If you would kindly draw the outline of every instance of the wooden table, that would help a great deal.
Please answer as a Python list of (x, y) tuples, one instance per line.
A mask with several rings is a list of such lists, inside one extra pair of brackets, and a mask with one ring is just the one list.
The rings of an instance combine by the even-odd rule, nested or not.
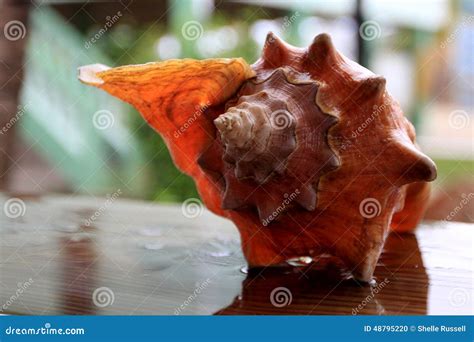
[[(232, 223), (205, 211), (197, 218), (184, 218), (180, 206), (171, 206), (112, 198), (108, 200), (79, 197), (44, 196), (24, 199), (24, 215), (14, 218), (6, 217), (2, 211), (0, 223), (0, 304), (4, 313), (35, 315), (78, 314), (122, 315), (225, 314), (432, 314), (473, 314), (473, 225), (450, 222), (434, 222), (422, 224), (414, 235), (390, 235), (376, 270), (376, 284), (366, 285), (357, 282), (323, 256), (311, 267), (266, 268), (242, 272), (245, 262), (240, 250), (238, 234)], [(0, 200), (2, 208), (9, 197), (3, 196)]]

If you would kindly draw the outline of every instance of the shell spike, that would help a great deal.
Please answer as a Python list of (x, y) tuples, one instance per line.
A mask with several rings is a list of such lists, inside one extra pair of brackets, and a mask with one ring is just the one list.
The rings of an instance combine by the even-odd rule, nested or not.
[(286, 59), (288, 52), (288, 48), (284, 42), (277, 36), (272, 32), (268, 32), (263, 49), (262, 55), (262, 59), (267, 66), (275, 67), (280, 66), (276, 64)]
[(297, 188), (298, 196), (296, 199), (297, 203), (299, 204), (307, 210), (312, 211), (316, 208), (317, 196), (316, 192), (311, 184), (307, 185), (306, 184), (302, 186), (301, 190)]
[(399, 166), (398, 174), (399, 176), (396, 183), (401, 184), (406, 184), (414, 182), (426, 182), (433, 181), (437, 175), (437, 171), (435, 163), (427, 156), (412, 145), (402, 143), (398, 143), (394, 145), (397, 150), (396, 153), (399, 157)]
[(312, 60), (319, 64), (324, 64), (330, 60), (335, 58), (337, 52), (335, 48), (329, 35), (324, 33), (316, 36), (311, 44), (308, 49), (308, 57)]
[(374, 76), (376, 75), (366, 78), (359, 82), (356, 93), (353, 100), (361, 100), (365, 102), (369, 100), (372, 101), (383, 96), (385, 92), (386, 88), (386, 79), (381, 76)]

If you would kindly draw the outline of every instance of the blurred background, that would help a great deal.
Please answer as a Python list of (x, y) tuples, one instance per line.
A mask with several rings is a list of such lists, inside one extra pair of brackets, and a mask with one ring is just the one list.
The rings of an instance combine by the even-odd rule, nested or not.
[(441, 0), (395, 1), (356, 0), (258, 1), (184, 0), (153, 1), (147, 0), (96, 1), (36, 0), (0, 0), (0, 191), (16, 194), (64, 193), (102, 196), (120, 191), (121, 196), (164, 202), (179, 202), (198, 195), (191, 179), (176, 170), (160, 137), (147, 125), (133, 108), (96, 89), (82, 85), (76, 78), (77, 66), (98, 63), (115, 66), (176, 58), (244, 57), (251, 64), (258, 58), (267, 32), (272, 31), (294, 46), (307, 46), (318, 33), (329, 32), (338, 49), (350, 58), (386, 77), (388, 89), (399, 102), (417, 130), (419, 146), (438, 164), (439, 173), (433, 189), (426, 218), (474, 222), (474, 2)]

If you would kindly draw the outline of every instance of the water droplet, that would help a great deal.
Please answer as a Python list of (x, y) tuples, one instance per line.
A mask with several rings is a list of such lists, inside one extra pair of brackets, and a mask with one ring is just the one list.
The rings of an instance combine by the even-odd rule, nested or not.
[(227, 257), (233, 254), (229, 251), (219, 251), (217, 252), (210, 252), (209, 255), (215, 257)]
[(248, 266), (244, 266), (240, 268), (240, 272), (244, 274), (248, 274)]
[(311, 257), (305, 256), (303, 257), (299, 257), (290, 259), (286, 261), (289, 265), (296, 267), (300, 267), (309, 265), (313, 260)]
[(374, 287), (377, 285), (377, 281), (373, 278), (368, 282), (369, 286)]
[(89, 235), (87, 234), (83, 234), (77, 233), (79, 234), (74, 234), (74, 235), (70, 237), (70, 241), (73, 242), (78, 242), (85, 241), (89, 239)]
[(234, 254), (234, 252), (240, 247), (233, 241), (223, 240), (219, 239), (215, 239), (208, 242), (194, 254), (221, 258), (224, 257), (228, 257)]
[(145, 271), (162, 271), (171, 267), (175, 264), (174, 263), (172, 259), (164, 256), (162, 255), (157, 255), (157, 256), (153, 258), (149, 258), (145, 259), (142, 266)]
[(164, 230), (158, 227), (148, 227), (146, 228), (141, 229), (137, 232), (141, 235), (146, 236), (158, 236), (162, 235), (163, 231)]
[(148, 250), (159, 250), (163, 248), (164, 246), (164, 244), (160, 242), (156, 242), (154, 243), (145, 243), (143, 247)]

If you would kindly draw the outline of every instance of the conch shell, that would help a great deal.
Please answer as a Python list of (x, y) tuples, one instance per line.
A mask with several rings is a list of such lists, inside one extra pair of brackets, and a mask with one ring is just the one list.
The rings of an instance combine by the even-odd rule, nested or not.
[(251, 67), (242, 59), (175, 60), (114, 68), (95, 65), (79, 68), (79, 79), (85, 83), (98, 87), (135, 106), (149, 124), (162, 135), (177, 166), (194, 179), (203, 201), (210, 210), (233, 221), (240, 231), (243, 251), (250, 266), (264, 266), (277, 265), (297, 257), (313, 257), (326, 253), (336, 256), (351, 269), (355, 278), (365, 281), (370, 280), (390, 228), (402, 231), (412, 230), (422, 217), (429, 189), (427, 182), (436, 179), (436, 166), (416, 145), (414, 129), (385, 88), (386, 81), (337, 52), (327, 34), (319, 34), (307, 49), (290, 46), (270, 33), (267, 38), (261, 58)]

